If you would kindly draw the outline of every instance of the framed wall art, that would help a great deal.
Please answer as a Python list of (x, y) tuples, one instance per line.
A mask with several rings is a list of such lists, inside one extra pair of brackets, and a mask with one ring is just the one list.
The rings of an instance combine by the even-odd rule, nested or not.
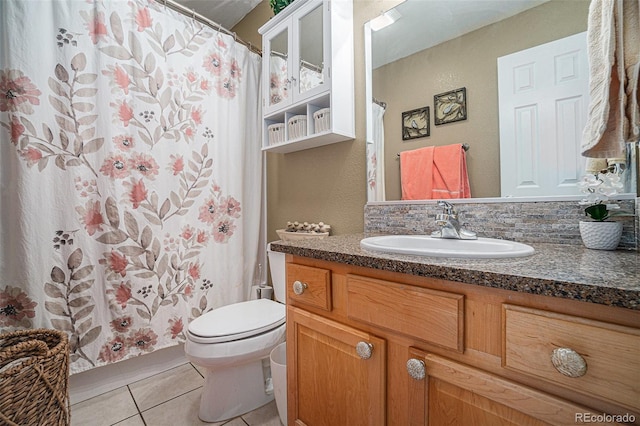
[(429, 136), (430, 134), (430, 119), (429, 106), (408, 111), (402, 113), (402, 140), (409, 140)]
[(465, 87), (440, 94), (434, 96), (434, 121), (435, 125), (445, 124), (459, 121), (467, 119), (466, 92), (466, 88)]

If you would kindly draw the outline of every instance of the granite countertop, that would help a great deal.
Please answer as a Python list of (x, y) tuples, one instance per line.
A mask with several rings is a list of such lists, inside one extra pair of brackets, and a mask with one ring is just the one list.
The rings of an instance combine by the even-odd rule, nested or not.
[(532, 256), (507, 259), (459, 259), (387, 254), (360, 249), (360, 241), (365, 234), (352, 234), (321, 239), (306, 239), (294, 241), (278, 241), (270, 243), (272, 250), (299, 256), (376, 269), (441, 279), (533, 294), (564, 298), (636, 310), (640, 310), (640, 254), (636, 251), (604, 251), (587, 249), (581, 245), (561, 244), (529, 244), (536, 250)]

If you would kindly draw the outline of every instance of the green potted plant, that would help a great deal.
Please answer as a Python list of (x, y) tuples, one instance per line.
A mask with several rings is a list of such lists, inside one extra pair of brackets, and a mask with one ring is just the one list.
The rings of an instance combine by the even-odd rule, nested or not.
[(613, 217), (627, 215), (627, 213), (620, 210), (617, 204), (604, 203), (624, 187), (617, 173), (601, 173), (597, 175), (586, 175), (578, 185), (587, 196), (579, 204), (588, 206), (584, 209), (585, 215), (592, 220), (580, 221), (579, 228), (583, 243), (587, 248), (603, 250), (615, 250), (620, 242), (623, 226), (621, 222), (607, 220)]
[(269, 2), (270, 6), (274, 13), (275, 16), (287, 6), (295, 0), (269, 0)]

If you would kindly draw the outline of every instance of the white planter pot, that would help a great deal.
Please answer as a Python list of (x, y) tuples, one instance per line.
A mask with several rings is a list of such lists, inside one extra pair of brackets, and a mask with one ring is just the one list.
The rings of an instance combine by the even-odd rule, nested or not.
[(615, 250), (620, 242), (623, 226), (621, 222), (611, 222), (581, 221), (580, 220), (579, 227), (583, 243), (587, 248), (603, 250)]

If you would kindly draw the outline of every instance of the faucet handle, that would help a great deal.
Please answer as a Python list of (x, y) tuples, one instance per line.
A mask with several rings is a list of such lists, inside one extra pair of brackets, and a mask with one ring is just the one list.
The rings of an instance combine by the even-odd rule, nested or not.
[(455, 214), (453, 205), (445, 201), (441, 200), (440, 199), (437, 203), (438, 206), (443, 207), (445, 215), (446, 214), (451, 215)]

